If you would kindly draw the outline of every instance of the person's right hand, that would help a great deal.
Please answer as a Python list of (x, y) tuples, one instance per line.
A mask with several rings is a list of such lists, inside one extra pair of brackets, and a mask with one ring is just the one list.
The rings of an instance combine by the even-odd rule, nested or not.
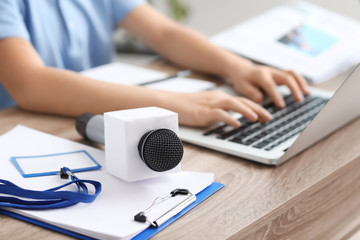
[(183, 125), (201, 127), (208, 126), (217, 122), (223, 122), (234, 127), (240, 127), (240, 122), (232, 116), (228, 111), (236, 112), (241, 114), (250, 121), (259, 121), (263, 122), (271, 120), (271, 115), (260, 105), (246, 98), (240, 97), (233, 97), (221, 91), (204, 91), (206, 92), (192, 93), (180, 93), (168, 92), (164, 102), (163, 107), (176, 112), (179, 114), (179, 123)]
[(293, 71), (284, 71), (267, 66), (254, 64), (250, 62), (240, 61), (236, 64), (234, 59), (234, 67), (230, 68), (228, 79), (233, 85), (235, 90), (242, 95), (256, 102), (260, 103), (264, 98), (264, 93), (266, 93), (274, 102), (277, 107), (282, 108), (286, 106), (284, 99), (276, 87), (283, 84), (289, 88), (295, 100), (301, 102), (304, 100), (304, 94), (309, 96), (310, 92), (308, 84), (302, 76)]

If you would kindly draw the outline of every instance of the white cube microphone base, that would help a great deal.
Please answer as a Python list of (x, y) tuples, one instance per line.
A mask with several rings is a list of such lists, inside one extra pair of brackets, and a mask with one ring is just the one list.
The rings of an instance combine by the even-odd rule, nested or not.
[(141, 108), (117, 111), (107, 112), (104, 115), (105, 141), (106, 169), (109, 173), (126, 181), (130, 182), (155, 177), (181, 171), (180, 163), (183, 153), (183, 148), (180, 140), (178, 137), (179, 132), (178, 127), (178, 117), (176, 113), (161, 108), (153, 107)]

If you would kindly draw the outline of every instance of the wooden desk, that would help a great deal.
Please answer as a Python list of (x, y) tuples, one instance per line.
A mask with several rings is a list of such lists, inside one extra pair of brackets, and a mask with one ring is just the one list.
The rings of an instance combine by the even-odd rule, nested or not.
[[(279, 167), (269, 167), (227, 155), (188, 144), (185, 144), (185, 154), (182, 164), (183, 170), (211, 172), (215, 173), (215, 181), (226, 184), (224, 188), (154, 237), (154, 239), (339, 239), (348, 237), (358, 230), (360, 222), (360, 119), (354, 121)], [(59, 117), (25, 112), (17, 108), (0, 111), (0, 134), (4, 133), (17, 125), (22, 124), (52, 134), (72, 140), (91, 144), (82, 139), (75, 131), (75, 119), (71, 118)], [(70, 237), (14, 219), (0, 215), (0, 239), (71, 239)], [(323, 88), (334, 89), (339, 85), (346, 73), (331, 81), (323, 84)], [(162, 63), (156, 63), (153, 67), (171, 72), (175, 70)]]

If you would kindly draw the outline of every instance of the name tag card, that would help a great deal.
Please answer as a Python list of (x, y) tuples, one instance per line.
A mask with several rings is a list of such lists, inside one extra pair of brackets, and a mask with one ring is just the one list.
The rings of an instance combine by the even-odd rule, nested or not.
[(65, 166), (71, 169), (73, 173), (79, 172), (100, 169), (101, 165), (87, 152), (84, 150), (79, 151), (60, 153), (44, 155), (32, 156), (15, 156), (11, 157), (11, 160), (23, 177), (37, 177), (41, 176), (54, 175), (58, 174), (60, 168)]

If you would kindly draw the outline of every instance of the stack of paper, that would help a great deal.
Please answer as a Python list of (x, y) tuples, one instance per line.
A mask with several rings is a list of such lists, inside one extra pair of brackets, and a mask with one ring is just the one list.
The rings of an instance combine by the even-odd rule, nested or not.
[[(103, 170), (98, 170), (76, 173), (77, 178), (95, 180), (102, 183), (102, 192), (93, 203), (87, 204), (82, 203), (66, 208), (46, 211), (30, 210), (6, 209), (10, 211), (57, 227), (100, 239), (128, 239), (148, 228), (149, 223), (140, 223), (133, 220), (134, 215), (148, 208), (156, 197), (166, 197), (175, 188), (186, 188), (196, 195), (208, 186), (213, 183), (213, 173), (181, 172), (138, 182), (128, 183), (108, 174)], [(44, 190), (64, 184), (67, 180), (61, 179), (56, 175), (28, 178), (24, 178), (9, 159), (14, 156), (34, 156), (56, 154), (54, 153), (85, 151), (97, 162), (104, 166), (104, 152), (97, 149), (21, 126), (17, 127), (0, 137), (0, 144), (2, 148), (0, 155), (0, 173), (1, 179), (6, 179), (23, 188), (35, 190)], [(159, 205), (158, 211), (163, 212), (169, 210), (166, 205)], [(35, 164), (32, 169), (37, 169)], [(60, 169), (61, 165), (54, 168)], [(54, 163), (60, 162), (57, 159)]]
[(296, 1), (279, 6), (249, 20), (224, 31), (218, 34), (212, 38), (214, 43), (227, 49), (258, 62), (286, 70), (293, 69), (308, 78), (312, 82), (317, 83), (328, 79), (338, 74), (356, 63), (360, 60), (360, 23), (355, 20), (336, 13), (302, 1)]
[[(108, 64), (104, 65), (87, 70), (83, 71), (82, 75), (99, 80), (115, 83), (127, 85), (136, 85), (143, 84), (168, 77), (168, 74), (162, 72), (127, 64), (118, 62)], [(189, 78), (178, 78), (173, 78), (163, 81), (146, 85), (147, 87), (171, 91), (184, 92), (196, 92), (210, 89), (216, 86), (214, 83), (207, 81), (197, 79)]]

